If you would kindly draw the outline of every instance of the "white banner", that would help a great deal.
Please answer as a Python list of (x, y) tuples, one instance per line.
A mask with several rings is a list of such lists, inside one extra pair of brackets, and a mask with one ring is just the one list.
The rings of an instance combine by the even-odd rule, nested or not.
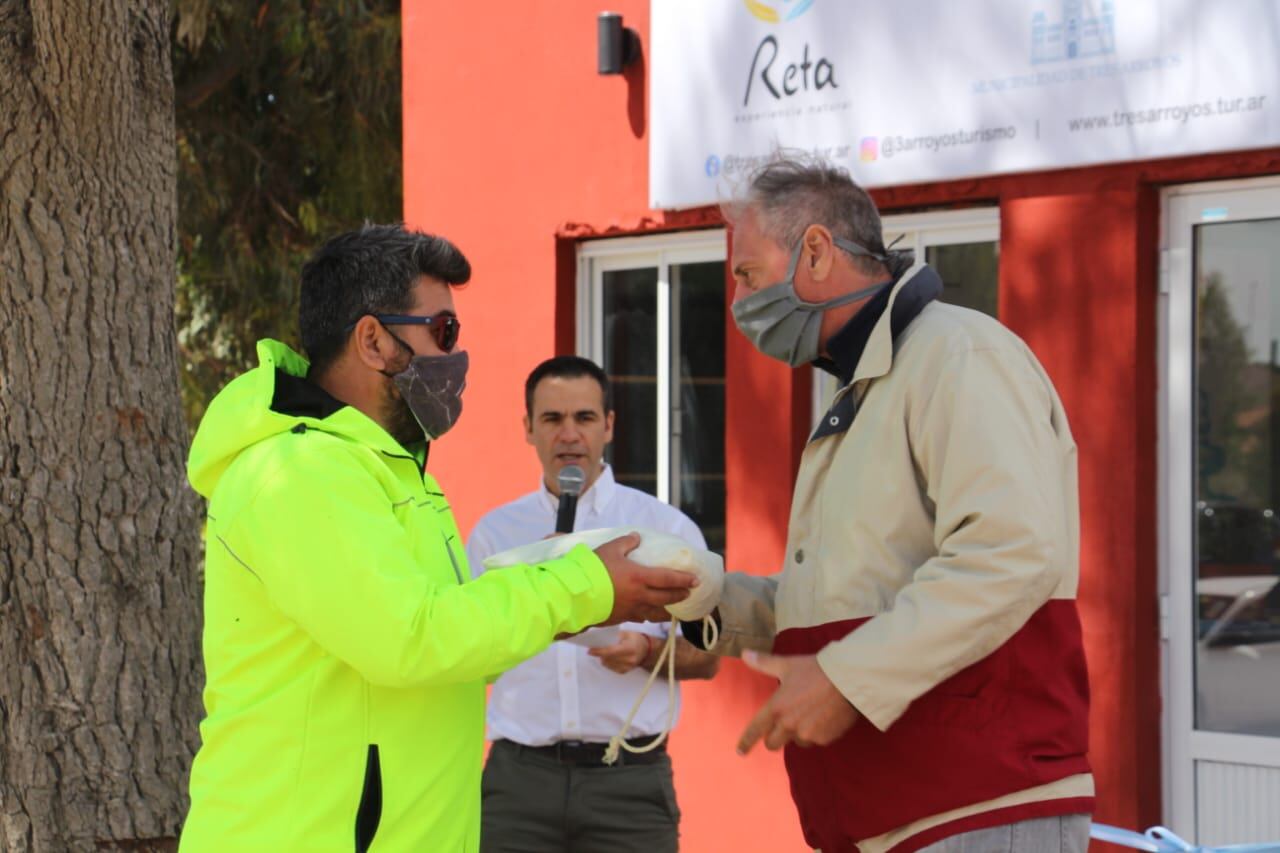
[(1280, 0), (731, 0), (651, 0), (650, 205), (660, 210), (714, 203), (730, 196), (745, 172), (778, 147), (812, 150), (847, 168), (868, 187), (1280, 145)]

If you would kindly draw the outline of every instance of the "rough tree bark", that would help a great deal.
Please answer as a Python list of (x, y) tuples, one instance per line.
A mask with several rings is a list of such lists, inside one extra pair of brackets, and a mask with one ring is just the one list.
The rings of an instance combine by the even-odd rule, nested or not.
[(0, 472), (0, 848), (9, 852), (168, 847), (185, 813), (186, 779), (200, 712), (198, 512), (183, 475), (186, 432), (179, 405), (173, 311), (176, 235), (176, 172), (168, 0), (0, 0)]

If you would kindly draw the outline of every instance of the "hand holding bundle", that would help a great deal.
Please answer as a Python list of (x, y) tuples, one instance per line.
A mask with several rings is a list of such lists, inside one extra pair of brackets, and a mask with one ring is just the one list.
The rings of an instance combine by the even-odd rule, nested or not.
[[(692, 573), (700, 580), (687, 599), (665, 607), (673, 616), (667, 639), (642, 692), (637, 698), (621, 730), (611, 741), (604, 762), (611, 764), (617, 760), (620, 748), (635, 752), (644, 752), (655, 748), (664, 741), (674, 721), (675, 705), (675, 644), (680, 633), (679, 622), (703, 620), (704, 648), (711, 649), (718, 638), (716, 624), (710, 615), (719, 601), (724, 581), (723, 559), (718, 554), (694, 547), (675, 536), (648, 529), (627, 527), (590, 530), (550, 538), (504, 551), (485, 559), (484, 567), (490, 569), (520, 564), (537, 564), (562, 556), (577, 545), (584, 544), (593, 549), (628, 534), (635, 533), (641, 537), (640, 545), (627, 555), (630, 560), (645, 566)], [(665, 663), (668, 672), (669, 710), (667, 725), (650, 743), (640, 747), (633, 747), (624, 740), (636, 712)]]

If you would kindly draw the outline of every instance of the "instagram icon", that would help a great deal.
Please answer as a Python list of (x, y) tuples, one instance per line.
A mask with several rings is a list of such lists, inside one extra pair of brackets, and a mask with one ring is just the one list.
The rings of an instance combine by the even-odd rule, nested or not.
[(863, 162), (872, 162), (877, 160), (878, 156), (878, 150), (877, 137), (865, 137), (861, 139), (860, 148), (860, 160)]

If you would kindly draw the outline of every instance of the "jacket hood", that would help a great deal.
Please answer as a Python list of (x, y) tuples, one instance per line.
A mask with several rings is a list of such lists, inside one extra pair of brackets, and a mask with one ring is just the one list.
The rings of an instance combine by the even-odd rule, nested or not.
[(188, 477), (193, 489), (206, 498), (210, 498), (225, 471), (242, 451), (261, 441), (299, 428), (316, 429), (343, 436), (396, 456), (413, 456), (374, 421), (354, 407), (341, 403), (305, 379), (309, 366), (308, 360), (278, 340), (264, 339), (257, 343), (259, 366), (234, 379), (213, 398), (197, 429), (188, 459)]

